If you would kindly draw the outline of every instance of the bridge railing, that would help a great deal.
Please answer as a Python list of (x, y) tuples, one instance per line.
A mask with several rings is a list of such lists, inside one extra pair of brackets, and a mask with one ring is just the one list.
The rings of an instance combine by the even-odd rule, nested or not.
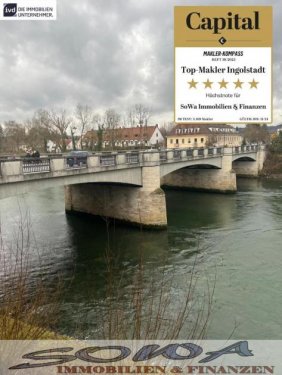
[(126, 164), (138, 164), (140, 161), (140, 157), (138, 152), (132, 152), (130, 153), (126, 153)]
[(186, 155), (189, 159), (190, 158), (192, 157), (193, 159), (193, 149), (191, 148), (189, 149), (187, 149), (186, 151)]
[(203, 149), (198, 149), (198, 156), (204, 156), (204, 149), (202, 148)]
[(235, 147), (232, 149), (236, 152), (234, 153), (243, 153), (252, 151), (257, 152), (259, 148), (259, 146), (257, 145), (242, 145), (237, 147)]
[(50, 159), (48, 158), (37, 158), (31, 157), (29, 158), (24, 158), (22, 161), (22, 170), (23, 174), (34, 173), (40, 173), (49, 172), (51, 171), (50, 164)]
[[(133, 168), (135, 166), (154, 165), (189, 160), (222, 156), (226, 153), (242, 154), (249, 152), (256, 152), (262, 146), (252, 145), (245, 145), (226, 149), (220, 147), (198, 148), (180, 148), (176, 149), (137, 151), (106, 152), (92, 154), (87, 157), (86, 161), (83, 165), (84, 169), (80, 168), (82, 173), (90, 173), (100, 170), (98, 168), (109, 167), (127, 168), (130, 164)], [(61, 156), (55, 157), (27, 158), (9, 159), (0, 159), (0, 178), (2, 182), (7, 177), (41, 173), (54, 173), (54, 176), (64, 173), (69, 176), (74, 168), (67, 168), (67, 157)]]
[(108, 154), (106, 155), (100, 155), (100, 165), (103, 166), (115, 166), (117, 164), (116, 161), (116, 155), (114, 154)]
[(160, 151), (160, 161), (163, 162), (167, 161), (167, 151)]
[(181, 159), (181, 150), (177, 149), (178, 150), (174, 150), (173, 153), (173, 159), (177, 160)]

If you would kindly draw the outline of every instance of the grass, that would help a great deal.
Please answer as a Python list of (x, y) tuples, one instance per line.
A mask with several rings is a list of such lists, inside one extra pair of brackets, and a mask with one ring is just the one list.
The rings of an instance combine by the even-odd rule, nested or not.
[(44, 281), (42, 277), (37, 277), (35, 282), (31, 277), (31, 271), (30, 256), (32, 232), (30, 221), (26, 216), (25, 220), (21, 217), (18, 223), (16, 232), (13, 238), (12, 244), (8, 245), (3, 239), (3, 235), (0, 229), (0, 336), (0, 340), (53, 339), (61, 337), (51, 330), (55, 325), (58, 318), (58, 311), (60, 303), (60, 297), (62, 290), (62, 284), (58, 277), (56, 289), (51, 291)]

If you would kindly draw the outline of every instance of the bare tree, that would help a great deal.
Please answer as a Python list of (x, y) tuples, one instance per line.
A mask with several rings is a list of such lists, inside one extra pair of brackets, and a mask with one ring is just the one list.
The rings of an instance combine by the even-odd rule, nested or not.
[(68, 116), (65, 110), (61, 109), (62, 110), (54, 111), (55, 110), (49, 111), (44, 111), (44, 116), (46, 124), (46, 126), (50, 127), (54, 133), (58, 136), (59, 143), (58, 146), (61, 150), (63, 152), (67, 151), (66, 150), (67, 129), (68, 129), (72, 122), (72, 118)]
[(111, 148), (114, 149), (115, 143), (115, 141), (117, 137), (117, 130), (120, 119), (120, 115), (117, 113), (115, 109), (109, 109), (107, 110), (106, 110), (104, 118), (104, 126), (109, 139)]
[(270, 140), (270, 135), (267, 129), (267, 125), (263, 124), (264, 125), (258, 124), (247, 124), (245, 128), (243, 133), (244, 139), (248, 142), (252, 143), (252, 142), (256, 143), (259, 142), (268, 143)]
[(103, 119), (100, 114), (96, 113), (94, 113), (92, 119), (92, 121), (93, 129), (97, 130), (98, 129), (101, 127), (104, 127), (104, 124)]
[(21, 147), (25, 146), (26, 136), (25, 129), (23, 125), (14, 121), (8, 121), (4, 123), (4, 130), (5, 146), (5, 150), (9, 152), (18, 153), (21, 149)]
[(4, 129), (2, 125), (0, 123), (0, 154), (3, 150), (4, 152), (4, 140), (5, 138), (4, 133)]
[(127, 115), (128, 122), (131, 127), (133, 127), (136, 125), (143, 126), (147, 126), (150, 116), (150, 108), (142, 104), (135, 104), (135, 105), (129, 108)]
[(80, 132), (80, 146), (82, 150), (83, 148), (83, 144), (82, 140), (85, 133), (89, 128), (93, 120), (93, 115), (90, 107), (86, 105), (84, 105), (78, 104), (76, 108), (75, 115), (76, 119), (77, 119)]
[(135, 116), (135, 112), (133, 108), (132, 107), (128, 109), (127, 116), (127, 121), (130, 127), (134, 127), (135, 125), (135, 120), (136, 122)]
[(37, 110), (31, 120), (27, 120), (25, 124), (27, 134), (26, 135), (26, 141), (34, 150), (38, 150), (46, 152), (48, 151), (48, 141), (53, 140), (54, 136), (54, 132), (49, 125), (49, 123), (46, 118), (46, 113), (41, 110)]

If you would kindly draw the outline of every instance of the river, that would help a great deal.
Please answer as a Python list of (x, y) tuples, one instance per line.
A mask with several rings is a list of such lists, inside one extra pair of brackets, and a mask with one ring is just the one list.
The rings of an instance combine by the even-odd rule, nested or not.
[[(207, 334), (208, 339), (226, 339), (231, 335), (233, 339), (282, 339), (281, 311), (282, 303), (282, 181), (238, 179), (238, 193), (231, 195), (212, 194), (181, 191), (166, 191), (168, 222), (168, 231), (155, 232), (117, 226), (107, 230), (106, 221), (87, 217), (66, 215), (64, 211), (64, 196), (62, 188), (55, 188), (29, 193), (24, 196), (4, 199), (0, 201), (1, 224), (4, 243), (14, 243), (20, 223), (29, 227), (31, 234), (30, 278), (36, 279), (40, 275), (51, 285), (59, 274), (65, 283), (60, 316), (57, 329), (62, 333), (85, 338), (96, 338), (101, 334), (102, 317), (113, 294), (119, 293), (119, 303), (126, 307), (129, 321), (131, 312), (132, 286), (140, 272), (140, 256), (142, 260), (142, 283), (147, 293), (143, 303), (147, 303), (152, 294), (168, 281), (170, 289), (170, 301), (167, 305), (169, 317), (175, 316), (186, 295), (191, 273), (197, 282), (193, 299), (203, 298), (214, 287), (213, 303)], [(189, 338), (189, 318), (181, 331), (181, 338)], [(110, 262), (112, 278), (111, 284), (116, 288), (109, 288), (108, 271)]]

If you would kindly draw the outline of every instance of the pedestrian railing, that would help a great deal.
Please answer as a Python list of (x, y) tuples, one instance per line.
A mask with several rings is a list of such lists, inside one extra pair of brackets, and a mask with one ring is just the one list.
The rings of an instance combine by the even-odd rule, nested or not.
[(167, 152), (165, 151), (161, 151), (160, 154), (160, 161), (162, 162), (167, 161)]
[(135, 152), (136, 153), (130, 153), (128, 154), (127, 152), (126, 157), (126, 163), (129, 164), (138, 164), (139, 162), (139, 153)]
[(116, 164), (116, 155), (100, 155), (100, 165), (103, 166), (115, 166)]
[(174, 150), (173, 153), (173, 158), (177, 160), (181, 159), (181, 151), (179, 150)]
[(214, 151), (214, 149), (212, 148), (208, 148), (208, 155), (213, 155)]
[(186, 152), (186, 156), (189, 157), (193, 157), (193, 149), (187, 149)]
[(34, 173), (38, 173), (49, 172), (51, 171), (50, 166), (50, 159), (48, 158), (40, 158), (30, 157), (28, 158), (24, 158), (23, 161), (22, 166), (23, 174)]

